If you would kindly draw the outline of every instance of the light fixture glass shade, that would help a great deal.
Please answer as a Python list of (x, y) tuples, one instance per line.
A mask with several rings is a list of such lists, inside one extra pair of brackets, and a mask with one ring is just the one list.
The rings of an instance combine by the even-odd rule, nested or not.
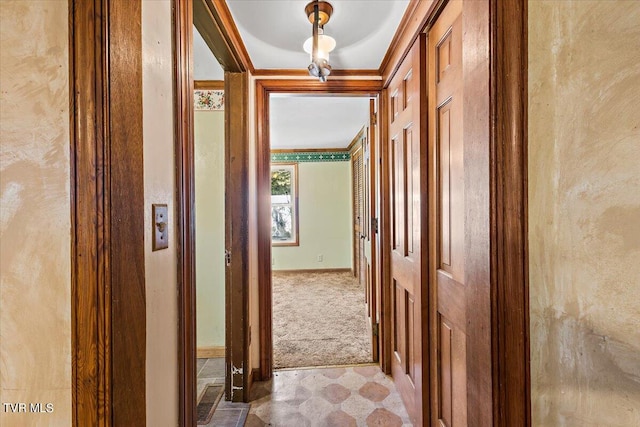
[[(331, 37), (327, 35), (323, 34), (318, 34), (318, 50), (317, 55), (319, 59), (329, 60), (329, 54), (336, 46), (336, 41)], [(303, 47), (304, 51), (310, 54), (311, 60), (313, 61), (312, 53), (313, 49), (313, 37), (310, 37), (304, 42)]]

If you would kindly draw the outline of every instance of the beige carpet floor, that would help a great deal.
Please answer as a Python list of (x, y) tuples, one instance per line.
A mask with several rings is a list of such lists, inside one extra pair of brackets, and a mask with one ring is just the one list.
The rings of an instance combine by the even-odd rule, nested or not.
[(273, 272), (273, 322), (274, 368), (286, 368), (316, 366), (342, 365), (372, 362), (370, 329), (364, 301), (364, 289), (350, 273), (283, 273)]

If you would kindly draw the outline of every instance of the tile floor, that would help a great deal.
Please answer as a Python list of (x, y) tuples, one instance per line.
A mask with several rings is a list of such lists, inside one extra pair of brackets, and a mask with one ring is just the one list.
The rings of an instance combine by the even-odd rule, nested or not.
[(274, 371), (273, 380), (254, 384), (251, 406), (245, 425), (249, 427), (275, 426), (280, 427), (343, 427), (378, 426), (391, 427), (412, 426), (400, 397), (391, 378), (382, 373), (377, 365), (361, 365), (358, 366), (302, 369)]
[[(249, 408), (249, 403), (237, 403), (225, 401), (223, 396), (216, 409), (212, 418), (207, 426), (226, 427), (242, 427), (248, 414)], [(224, 384), (224, 358), (212, 358), (210, 359), (197, 359), (197, 395), (199, 399), (204, 391), (206, 386), (210, 384)]]

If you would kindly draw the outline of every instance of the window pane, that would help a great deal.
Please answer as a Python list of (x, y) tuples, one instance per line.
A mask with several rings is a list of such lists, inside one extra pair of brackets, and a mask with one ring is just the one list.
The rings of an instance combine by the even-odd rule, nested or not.
[(282, 241), (292, 239), (292, 206), (272, 206), (272, 240), (277, 241)]
[(271, 173), (271, 195), (291, 195), (291, 170), (283, 169), (273, 169)]

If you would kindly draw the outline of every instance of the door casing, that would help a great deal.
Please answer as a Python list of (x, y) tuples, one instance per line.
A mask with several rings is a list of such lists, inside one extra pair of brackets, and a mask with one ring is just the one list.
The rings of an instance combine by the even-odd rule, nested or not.
[[(232, 252), (232, 260), (225, 272), (225, 352), (226, 399), (236, 401), (248, 401), (248, 375), (241, 369), (230, 368), (248, 366), (249, 351), (248, 304), (248, 242), (242, 230), (248, 229), (247, 195), (249, 190), (248, 177), (249, 150), (248, 135), (248, 74), (253, 67), (236, 30), (225, 2), (220, 0), (174, 0), (174, 42), (175, 62), (174, 85), (175, 104), (176, 184), (177, 189), (176, 212), (176, 235), (178, 259), (179, 373), (179, 425), (196, 425), (196, 373), (195, 369), (196, 349), (195, 276), (195, 220), (194, 213), (195, 193), (193, 107), (194, 87), (192, 66), (193, 48), (192, 31), (194, 24), (225, 71), (225, 188), (232, 188), (239, 196), (225, 199), (225, 218), (232, 218), (226, 222), (225, 247)], [(230, 229), (241, 231), (231, 235)]]
[(260, 328), (259, 334), (260, 354), (260, 367), (259, 374), (261, 381), (271, 378), (273, 366), (272, 312), (271, 253), (271, 246), (270, 199), (264, 196), (270, 194), (269, 98), (272, 93), (303, 94), (327, 94), (376, 97), (380, 95), (381, 85), (381, 80), (330, 80), (325, 83), (320, 83), (316, 81), (287, 79), (277, 80), (256, 80), (256, 101), (257, 135), (256, 146), (257, 192), (258, 238), (257, 247), (258, 269), (259, 299), (258, 304)]

